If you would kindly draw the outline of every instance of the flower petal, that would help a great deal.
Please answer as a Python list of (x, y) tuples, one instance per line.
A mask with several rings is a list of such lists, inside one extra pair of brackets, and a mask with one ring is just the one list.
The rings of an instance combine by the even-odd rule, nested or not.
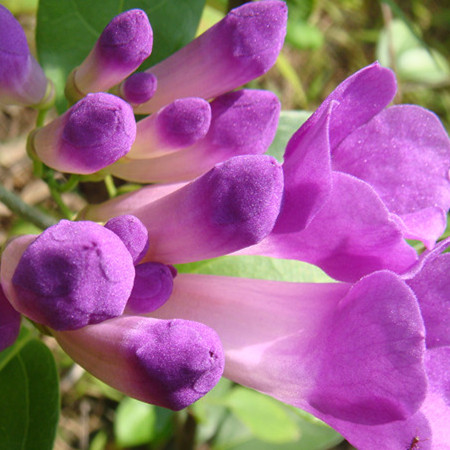
[(333, 152), (332, 161), (333, 169), (348, 173), (369, 183), (380, 196), (390, 211), (400, 216), (405, 224), (408, 238), (420, 238), (432, 246), (445, 229), (445, 214), (450, 207), (450, 141), (438, 118), (431, 112), (415, 105), (402, 105), (389, 108), (380, 113), (367, 123), (356, 130), (345, 139), (340, 144)]

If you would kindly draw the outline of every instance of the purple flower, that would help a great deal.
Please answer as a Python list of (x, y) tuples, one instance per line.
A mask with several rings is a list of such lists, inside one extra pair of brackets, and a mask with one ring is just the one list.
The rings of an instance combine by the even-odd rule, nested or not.
[(73, 71), (68, 80), (66, 88), (66, 94), (75, 101), (80, 99), (89, 93), (106, 91), (121, 81), (137, 69), (142, 62), (151, 54), (153, 42), (153, 32), (145, 12), (139, 9), (133, 9), (124, 12), (113, 18), (103, 31), (92, 50), (83, 62)]
[(97, 93), (88, 95), (73, 106), (68, 111), (45, 126), (36, 130), (30, 137), (30, 149), (40, 159), (51, 168), (68, 173), (91, 174), (115, 162), (129, 151), (135, 139), (136, 133), (136, 124), (132, 109), (125, 101), (113, 95), (104, 93)]
[(151, 100), (135, 107), (137, 113), (153, 113), (178, 98), (191, 97), (213, 98), (242, 85), (268, 71), (274, 63), (282, 47), (286, 33), (287, 11), (286, 3), (279, 1), (268, 0), (261, 2), (250, 2), (233, 10), (222, 20), (189, 44), (163, 61), (147, 70), (158, 79), (158, 88)]
[(19, 23), (15, 18), (4, 6), (0, 5), (0, 103), (33, 106), (38, 107), (48, 103), (53, 95), (53, 87), (48, 81), (42, 69), (30, 52), (26, 38), (25, 33)]
[(226, 364), (224, 375), (234, 381), (258, 390), (314, 414), (338, 430), (356, 447), (371, 450), (382, 448), (406, 448), (415, 436), (419, 436), (426, 448), (446, 448), (450, 410), (448, 404), (448, 365), (450, 354), (450, 314), (449, 253), (441, 254), (444, 248), (450, 244), (449, 240), (424, 256), (411, 271), (403, 276), (384, 270), (367, 275), (355, 283), (293, 283), (181, 273), (175, 280), (173, 293), (167, 304), (150, 315), (162, 319), (173, 317), (199, 321), (216, 330), (224, 347)]
[[(189, 112), (173, 107), (184, 100), (178, 100), (150, 117), (143, 120), (143, 124), (138, 123), (138, 132), (136, 142), (136, 159), (123, 159), (107, 170), (117, 177), (136, 182), (163, 182), (170, 183), (190, 180), (208, 171), (216, 164), (238, 155), (254, 155), (264, 153), (272, 141), (277, 128), (280, 109), (280, 103), (277, 97), (269, 91), (244, 89), (219, 96), (211, 102), (211, 122), (209, 128), (198, 126), (202, 133), (207, 131), (204, 137), (197, 140), (183, 149), (179, 138), (170, 125), (172, 120), (190, 125)], [(153, 150), (155, 138), (146, 137), (153, 131), (146, 128), (160, 121), (162, 117), (166, 121), (162, 123), (164, 136), (159, 137), (159, 147)], [(177, 151), (149, 159), (145, 154), (148, 147), (149, 155), (168, 146)], [(179, 112), (184, 114), (171, 116)]]
[(303, 260), (318, 265), (337, 280), (353, 281), (375, 270), (388, 269), (401, 273), (408, 269), (417, 259), (415, 252), (405, 243), (404, 238), (421, 239), (430, 249), (445, 228), (446, 213), (450, 205), (450, 144), (447, 134), (434, 114), (417, 106), (409, 105), (395, 106), (382, 110), (395, 95), (395, 79), (393, 73), (375, 63), (361, 70), (343, 82), (295, 134), (288, 143), (284, 159), (285, 191), (283, 208), (272, 234), (258, 246), (246, 252), (278, 257)]
[(21, 318), (20, 314), (12, 307), (4, 293), (2, 288), (0, 284), (0, 352), (6, 348), (12, 345), (16, 340), (19, 334)]

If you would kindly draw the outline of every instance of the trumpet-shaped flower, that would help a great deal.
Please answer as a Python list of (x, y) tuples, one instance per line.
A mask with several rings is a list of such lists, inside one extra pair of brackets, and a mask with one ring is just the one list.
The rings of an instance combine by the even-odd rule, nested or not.
[(72, 100), (77, 101), (89, 93), (103, 92), (108, 90), (136, 70), (143, 61), (151, 54), (153, 42), (153, 32), (146, 13), (138, 8), (123, 12), (114, 18), (104, 29), (90, 53), (86, 58), (70, 75), (66, 86), (66, 93)]
[(90, 94), (71, 107), (68, 111), (45, 126), (36, 130), (29, 138), (29, 150), (50, 167), (63, 172), (82, 174), (91, 174), (115, 162), (129, 151), (135, 139), (136, 133), (136, 124), (132, 109), (127, 103), (118, 97), (105, 93)]
[[(175, 317), (202, 322), (216, 330), (224, 347), (226, 364), (224, 375), (232, 380), (265, 393), (310, 412), (333, 426), (358, 448), (372, 450), (382, 448), (406, 448), (416, 435), (427, 448), (446, 448), (449, 414), (447, 385), (448, 379), (447, 371), (450, 333), (448, 328), (450, 292), (448, 275), (450, 254), (440, 254), (444, 247), (450, 245), (448, 241), (424, 257), (412, 271), (403, 276), (384, 270), (367, 275), (355, 283), (293, 283), (192, 274), (180, 274), (175, 281), (173, 294), (167, 303), (149, 316), (164, 319)], [(430, 312), (439, 313), (444, 325)]]
[(268, 0), (261, 2), (251, 2), (234, 9), (222, 20), (186, 46), (163, 61), (147, 70), (158, 79), (158, 88), (151, 100), (136, 106), (135, 111), (140, 114), (154, 112), (178, 98), (191, 97), (213, 98), (242, 85), (268, 71), (275, 62), (283, 44), (286, 32), (287, 8), (284, 2), (276, 0)]
[(157, 79), (151, 72), (136, 72), (129, 77), (120, 85), (119, 92), (120, 96), (129, 103), (135, 105), (146, 102), (152, 98), (157, 88)]
[(0, 284), (0, 352), (6, 348), (12, 345), (16, 340), (19, 334), (21, 318), (20, 314), (12, 307), (4, 293)]
[(40, 107), (48, 103), (53, 94), (53, 88), (47, 79), (42, 69), (30, 52), (24, 31), (19, 23), (15, 18), (4, 6), (0, 5), (0, 102), (6, 104), (13, 104)]
[(336, 279), (354, 281), (365, 274), (384, 268), (400, 272), (407, 270), (418, 259), (414, 251), (405, 244), (404, 238), (420, 239), (430, 248), (445, 228), (446, 213), (450, 205), (450, 142), (444, 129), (433, 113), (413, 105), (396, 106), (382, 110), (395, 95), (395, 78), (392, 72), (376, 63), (363, 69), (344, 81), (294, 135), (287, 145), (283, 166), (285, 181), (284, 205), (272, 234), (263, 243), (247, 252), (307, 261), (318, 265)]
[[(174, 109), (168, 111), (164, 109), (160, 112), (145, 119), (143, 125), (138, 124), (138, 134), (136, 146), (136, 160), (126, 158), (119, 161), (108, 169), (113, 175), (127, 180), (139, 182), (161, 182), (170, 183), (182, 181), (188, 181), (208, 171), (216, 164), (238, 155), (252, 155), (261, 154), (265, 152), (274, 138), (278, 122), (280, 107), (280, 103), (277, 97), (269, 91), (244, 89), (219, 96), (211, 102), (211, 121), (209, 129), (205, 127), (200, 127), (202, 131), (208, 131), (204, 137), (195, 141), (193, 145), (175, 152), (150, 159), (145, 159), (146, 141), (149, 148), (153, 143), (145, 137), (146, 122), (153, 124), (163, 113), (165, 117)], [(164, 142), (159, 147), (163, 149), (168, 146), (168, 141), (179, 141), (173, 130), (169, 133), (166, 125)], [(141, 127), (145, 133), (140, 138)], [(178, 121), (183, 121), (183, 117), (179, 117)], [(178, 142), (178, 150), (182, 146)]]

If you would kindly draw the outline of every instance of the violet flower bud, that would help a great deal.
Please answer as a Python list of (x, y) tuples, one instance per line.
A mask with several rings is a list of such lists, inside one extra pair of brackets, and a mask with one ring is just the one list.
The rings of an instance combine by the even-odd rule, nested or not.
[(191, 97), (176, 100), (159, 111), (138, 122), (136, 139), (127, 157), (131, 159), (145, 159), (163, 155), (192, 145), (201, 139), (205, 137), (209, 129), (211, 121), (211, 108), (208, 102), (203, 99), (196, 97)]
[(15, 18), (4, 6), (0, 5), (0, 102), (6, 104), (13, 104), (38, 107), (48, 103), (53, 93), (53, 88), (47, 79), (42, 69), (30, 52), (24, 31), (19, 23)]
[(142, 261), (157, 261), (170, 264), (189, 262), (223, 255), (258, 242), (268, 234), (273, 227), (279, 212), (283, 191), (282, 167), (274, 158), (264, 155), (238, 156), (218, 165), (200, 178), (169, 195), (135, 210), (131, 213), (141, 220), (149, 231), (150, 239), (149, 251)]
[(129, 103), (135, 105), (147, 102), (152, 98), (156, 91), (157, 87), (157, 78), (152, 73), (146, 72), (136, 72), (126, 79), (121, 85), (119, 89), (119, 95)]
[(136, 70), (139, 66), (151, 53), (153, 42), (153, 32), (145, 12), (139, 9), (133, 9), (122, 13), (112, 19), (103, 31), (92, 50), (80, 66), (74, 70), (69, 78), (66, 88), (67, 95), (76, 101), (88, 93), (106, 91)]
[(246, 89), (222, 95), (211, 102), (211, 124), (206, 136), (190, 147), (178, 152), (161, 156), (147, 161), (142, 159), (134, 161), (127, 158), (107, 169), (117, 177), (136, 182), (160, 182), (169, 183), (190, 180), (211, 169), (216, 164), (237, 155), (252, 154), (261, 154), (265, 152), (274, 138), (277, 128), (280, 109), (280, 103), (277, 97), (270, 91)]
[(158, 78), (158, 90), (150, 101), (136, 107), (135, 111), (139, 113), (151, 113), (178, 98), (193, 96), (209, 99), (234, 89), (267, 72), (275, 62), (283, 44), (286, 31), (287, 9), (285, 2), (270, 0), (257, 2), (250, 2), (232, 10), (227, 16), (188, 45), (148, 70)]
[(2, 257), (2, 285), (9, 301), (16, 310), (33, 320), (54, 329), (61, 330), (75, 329), (111, 318), (122, 314), (133, 287), (135, 272), (132, 257), (120, 238), (113, 232), (95, 223), (89, 222), (72, 222), (63, 220), (37, 236), (25, 236), (10, 242)]
[(173, 289), (173, 280), (174, 276), (170, 267), (160, 263), (151, 262), (140, 264), (135, 267), (136, 273), (133, 289), (125, 309), (125, 313), (130, 314), (142, 314), (151, 312), (162, 306), (169, 298)]
[(132, 109), (125, 101), (113, 95), (105, 93), (90, 94), (78, 102), (65, 113), (44, 127), (36, 130), (31, 136), (29, 141), (30, 151), (36, 153), (37, 157), (50, 167), (63, 172), (83, 174), (91, 174), (115, 162), (129, 151), (135, 138), (136, 132), (136, 125)]
[(104, 226), (115, 233), (123, 242), (133, 258), (133, 263), (137, 264), (142, 258), (148, 250), (149, 245), (148, 232), (144, 225), (141, 221), (134, 216), (130, 215), (122, 215), (120, 216), (114, 217), (107, 222)]
[(16, 340), (19, 334), (20, 328), (21, 317), (19, 313), (12, 307), (4, 293), (2, 288), (0, 284), (0, 352), (13, 344)]
[(76, 331), (55, 332), (54, 335), (64, 350), (79, 364), (99, 379), (130, 396), (146, 402), (175, 410), (179, 410), (196, 401), (214, 387), (221, 377), (224, 367), (224, 356), (220, 340), (214, 330), (200, 323), (182, 320), (160, 320), (135, 316), (122, 316), (96, 325), (92, 325)]

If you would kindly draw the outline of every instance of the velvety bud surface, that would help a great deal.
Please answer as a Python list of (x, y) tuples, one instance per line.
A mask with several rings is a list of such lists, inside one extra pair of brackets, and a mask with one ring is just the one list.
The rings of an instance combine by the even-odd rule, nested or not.
[(223, 255), (258, 242), (270, 232), (278, 215), (283, 191), (283, 182), (281, 166), (274, 158), (265, 155), (255, 156), (237, 156), (218, 165), (200, 178), (167, 196), (133, 211), (132, 214), (139, 218), (149, 230), (150, 248), (143, 261), (156, 261), (172, 264), (194, 261)]
[(7, 296), (15, 309), (37, 322), (58, 330), (76, 329), (91, 323), (96, 323), (122, 314), (133, 286), (135, 272), (131, 256), (121, 239), (113, 232), (92, 222), (72, 222), (63, 220), (40, 234), (26, 249), (19, 262), (12, 278), (12, 282), (15, 296)]
[(130, 160), (122, 161), (108, 169), (116, 176), (127, 180), (139, 182), (162, 182), (169, 183), (190, 180), (208, 171), (216, 164), (234, 156), (248, 154), (252, 155), (265, 153), (276, 133), (281, 105), (276, 95), (269, 91), (244, 89), (222, 95), (211, 102), (211, 124), (205, 137), (197, 142), (192, 146), (181, 151), (161, 156), (147, 161), (143, 160), (134, 161)]
[(13, 308), (5, 295), (0, 284), (0, 352), (6, 348), (12, 345), (16, 340), (19, 334), (21, 318), (20, 314)]
[[(190, 97), (176, 100), (159, 111), (141, 120), (137, 124), (137, 134), (136, 139), (126, 159), (141, 159), (152, 158), (188, 147), (205, 137), (210, 127), (211, 119), (211, 108), (209, 103), (203, 99), (196, 97)], [(145, 166), (149, 165), (148, 161)]]
[(103, 31), (93, 49), (85, 60), (74, 72), (73, 79), (68, 81), (74, 83), (74, 87), (68, 86), (68, 88), (83, 93), (106, 91), (121, 81), (137, 69), (142, 62), (151, 54), (153, 42), (153, 32), (146, 13), (138, 8), (124, 12), (113, 18)]
[(37, 130), (33, 138), (33, 149), (41, 160), (49, 166), (57, 170), (72, 173), (91, 174), (113, 163), (125, 155), (130, 149), (135, 139), (136, 131), (136, 125), (132, 109), (125, 101), (113, 95), (104, 93), (97, 93), (88, 95), (77, 103), (64, 114), (46, 126)]
[(162, 306), (169, 298), (173, 289), (173, 279), (176, 273), (173, 274), (171, 268), (163, 264), (154, 262), (140, 264), (135, 267), (136, 273), (133, 289), (125, 309), (126, 314), (140, 314), (152, 312)]
[(4, 6), (0, 5), (0, 102), (8, 104), (31, 105), (37, 104), (45, 97), (47, 86), (47, 80), (42, 69), (30, 53), (25, 33), (18, 21), (15, 18)]
[(114, 232), (122, 241), (132, 256), (134, 264), (136, 264), (140, 261), (147, 251), (149, 246), (148, 232), (142, 222), (134, 216), (130, 215), (122, 215), (110, 219), (105, 225), (106, 228)]
[(158, 90), (150, 101), (137, 107), (135, 112), (142, 113), (154, 112), (177, 98), (196, 96), (207, 99), (212, 98), (234, 89), (267, 72), (275, 62), (283, 44), (286, 32), (287, 14), (286, 4), (281, 1), (268, 0), (261, 2), (250, 2), (230, 11), (226, 17), (189, 44), (165, 60), (148, 70), (158, 78)]
[(156, 91), (157, 87), (157, 78), (152, 73), (146, 72), (136, 72), (126, 79), (121, 86), (121, 95), (128, 103), (135, 104), (143, 103), (151, 99)]
[(89, 326), (79, 330), (55, 333), (56, 338), (63, 348), (75, 361), (101, 380), (130, 396), (146, 402), (172, 409), (179, 410), (196, 401), (214, 387), (221, 377), (224, 366), (224, 355), (220, 341), (215, 331), (203, 324), (184, 320), (160, 320), (136, 316), (123, 316), (95, 325)]

